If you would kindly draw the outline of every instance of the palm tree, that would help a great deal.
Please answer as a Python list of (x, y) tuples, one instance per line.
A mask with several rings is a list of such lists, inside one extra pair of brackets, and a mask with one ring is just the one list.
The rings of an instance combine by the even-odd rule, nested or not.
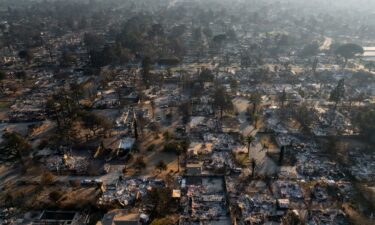
[(220, 112), (220, 118), (222, 119), (224, 110), (225, 111), (232, 111), (233, 109), (233, 104), (231, 98), (226, 91), (224, 87), (220, 86), (216, 88), (212, 97), (213, 97), (213, 101), (212, 103), (213, 107), (219, 110)]
[(165, 144), (164, 147), (164, 151), (167, 152), (171, 152), (176, 154), (177, 155), (178, 173), (180, 170), (180, 156), (186, 152), (188, 148), (189, 144), (187, 141), (183, 140), (176, 140)]
[(178, 167), (178, 171), (176, 172), (180, 172), (180, 159), (181, 153), (182, 155), (184, 151), (184, 147), (182, 143), (183, 142), (177, 142), (175, 147), (175, 151), (177, 155), (177, 157), (178, 163), (177, 161)]
[(285, 151), (286, 146), (282, 146), (280, 150), (279, 159), (279, 166), (283, 166), (282, 165), (284, 157)]
[(283, 109), (285, 104), (285, 103), (287, 100), (287, 94), (285, 89), (285, 87), (281, 93), (279, 93), (278, 98), (279, 102), (280, 100), (281, 106)]
[(251, 135), (248, 135), (245, 139), (245, 143), (247, 147), (248, 153), (249, 155), (250, 153), (250, 148), (251, 144), (255, 141), (255, 137)]
[(250, 97), (250, 101), (252, 105), (253, 103), (253, 114), (255, 114), (258, 107), (261, 104), (262, 100), (262, 95), (260, 93), (257, 92), (253, 93)]
[(182, 141), (178, 141), (178, 144), (176, 150), (178, 157), (178, 172), (180, 172), (180, 156), (184, 154), (186, 154), (187, 151), (189, 146), (189, 141), (187, 140), (180, 140)]
[(150, 103), (152, 111), (152, 117), (154, 120), (155, 116), (155, 106), (156, 108), (155, 103), (152, 99), (150, 102)]
[(253, 116), (253, 124), (255, 129), (258, 129), (258, 123), (260, 119), (260, 115), (258, 113), (254, 113)]
[(21, 164), (24, 164), (24, 160), (26, 156), (28, 156), (31, 146), (25, 138), (18, 133), (14, 132), (11, 133), (7, 132), (5, 133), (4, 133), (2, 137), (3, 139), (3, 144), (2, 142), (3, 150), (4, 152), (9, 155), (14, 154), (21, 162)]
[(335, 103), (334, 108), (336, 111), (337, 107), (337, 106), (342, 100), (345, 96), (345, 79), (341, 79), (338, 83), (336, 87), (331, 91), (330, 97), (330, 101), (336, 102)]
[(253, 179), (255, 175), (255, 171), (257, 164), (256, 166), (256, 161), (253, 157), (251, 161), (252, 167), (252, 175)]

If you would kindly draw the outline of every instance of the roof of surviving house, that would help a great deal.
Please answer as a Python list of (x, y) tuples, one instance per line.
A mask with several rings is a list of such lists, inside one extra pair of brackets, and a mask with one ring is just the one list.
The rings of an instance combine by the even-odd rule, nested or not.
[(101, 223), (103, 225), (138, 225), (140, 220), (140, 214), (136, 213), (127, 213), (126, 210), (118, 209), (119, 210), (115, 210), (111, 211), (105, 215)]
[(180, 198), (181, 196), (181, 190), (177, 189), (174, 189), (172, 193), (172, 197), (175, 198)]
[(123, 139), (122, 139), (119, 144), (119, 149), (131, 149), (133, 146), (135, 142), (135, 138), (132, 138), (128, 137)]
[(289, 203), (290, 203), (289, 199), (278, 199), (277, 201), (280, 208), (288, 208), (289, 207)]

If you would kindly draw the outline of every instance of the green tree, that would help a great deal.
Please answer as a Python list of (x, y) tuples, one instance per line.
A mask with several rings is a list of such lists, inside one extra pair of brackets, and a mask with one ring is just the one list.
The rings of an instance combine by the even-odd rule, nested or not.
[(253, 106), (253, 116), (256, 113), (257, 109), (262, 102), (262, 95), (258, 92), (254, 92), (256, 93), (251, 94), (250, 98), (250, 102)]
[(83, 41), (86, 47), (89, 51), (91, 51), (98, 48), (98, 47), (102, 46), (104, 42), (102, 37), (101, 37), (98, 35), (91, 33), (85, 33), (84, 36)]
[(255, 137), (253, 135), (250, 135), (246, 136), (244, 140), (244, 143), (247, 147), (247, 149), (248, 153), (246, 154), (250, 154), (250, 150), (251, 144), (255, 141)]
[(58, 94), (53, 95), (50, 99), (48, 99), (45, 107), (48, 115), (53, 119), (56, 120), (59, 130), (60, 135), (65, 135), (70, 129), (73, 122), (77, 120), (80, 110), (79, 106), (74, 98), (71, 93), (66, 91), (63, 91)]
[(60, 61), (60, 65), (65, 67), (72, 66), (76, 61), (76, 57), (72, 52), (64, 51), (62, 54)]
[(192, 37), (195, 42), (201, 42), (202, 38), (202, 28), (200, 27), (198, 28), (194, 28), (192, 31)]
[(309, 132), (312, 124), (313, 124), (314, 120), (314, 112), (312, 108), (313, 107), (308, 106), (307, 103), (303, 103), (302, 105), (298, 106), (297, 107), (295, 110), (295, 119), (301, 124), (303, 131)]
[(158, 172), (161, 173), (163, 171), (167, 170), (167, 166), (165, 162), (162, 160), (161, 160), (156, 164), (155, 168), (160, 171)]
[(80, 103), (79, 102), (80, 98), (84, 95), (84, 89), (82, 85), (74, 83), (72, 83), (70, 84), (70, 88), (72, 95), (72, 96), (76, 102), (76, 104), (78, 107)]
[(172, 194), (172, 189), (165, 187), (153, 187), (149, 193), (148, 194), (148, 198), (150, 202), (151, 203), (149, 204), (153, 206), (150, 211), (150, 217), (162, 217), (167, 215), (173, 211), (176, 207), (177, 206), (173, 203)]
[(216, 88), (212, 97), (213, 97), (213, 101), (212, 103), (214, 108), (218, 109), (220, 112), (220, 118), (224, 117), (223, 116), (223, 112), (226, 111), (232, 111), (233, 109), (233, 104), (230, 97), (226, 91), (225, 91), (224, 87), (220, 86)]
[(27, 140), (18, 133), (14, 132), (8, 132), (3, 134), (3, 140), (2, 147), (4, 151), (5, 152), (9, 154), (15, 154), (19, 160), (20, 158), (21, 162), (25, 156), (27, 156), (31, 149), (31, 145), (27, 142)]
[(178, 173), (180, 170), (180, 158), (181, 154), (185, 153), (187, 150), (189, 146), (189, 145), (188, 141), (182, 140), (177, 140), (170, 142), (164, 145), (164, 147), (163, 151), (168, 152), (172, 152), (176, 154), (177, 155), (178, 165)]
[(98, 134), (96, 132), (101, 129), (105, 131), (109, 129), (110, 129), (111, 125), (107, 119), (105, 117), (97, 115), (93, 113), (85, 113), (82, 115), (82, 119), (84, 127), (92, 131), (94, 134), (94, 135)]
[(253, 124), (255, 129), (258, 129), (258, 124), (261, 117), (260, 116), (258, 113), (254, 113), (252, 116)]
[(30, 63), (33, 58), (33, 53), (31, 51), (27, 50), (23, 50), (18, 53), (19, 58), (20, 58), (24, 60), (28, 63)]
[(139, 170), (142, 169), (146, 168), (146, 164), (143, 156), (138, 156), (140, 157), (137, 157), (134, 163), (134, 167)]
[(166, 142), (170, 141), (172, 137), (172, 135), (169, 131), (165, 131), (163, 134), (163, 136)]
[(360, 110), (357, 116), (353, 120), (359, 129), (360, 133), (371, 141), (371, 142), (375, 143), (375, 108), (373, 107), (363, 110)]
[(307, 45), (301, 50), (300, 55), (304, 57), (314, 56), (318, 54), (319, 50), (319, 46), (320, 47), (318, 42), (314, 41), (314, 42)]
[(318, 74), (316, 72), (318, 65), (319, 61), (318, 57), (315, 57), (315, 58), (312, 65), (312, 71), (314, 75)]
[(7, 76), (5, 72), (4, 71), (0, 70), (0, 93), (3, 93), (5, 90), (5, 86), (3, 80), (5, 80)]
[(149, 129), (154, 133), (155, 137), (157, 137), (157, 139), (161, 128), (159, 123), (155, 122), (151, 122), (149, 125)]
[(345, 80), (343, 79), (341, 79), (338, 83), (336, 87), (331, 91), (330, 97), (330, 101), (331, 101), (335, 102), (335, 107), (336, 109), (338, 104), (345, 96)]
[(27, 78), (27, 74), (26, 71), (22, 70), (20, 71), (15, 72), (15, 75), (16, 79), (21, 80), (19, 81), (23, 80), (23, 81)]
[(345, 62), (343, 67), (345, 70), (348, 60), (356, 56), (356, 55), (360, 55), (364, 53), (364, 48), (356, 44), (350, 43), (348, 44), (344, 44), (340, 46), (336, 49), (335, 54), (339, 56), (344, 58)]
[(209, 69), (202, 69), (201, 73), (200, 74), (200, 81), (203, 82), (213, 82), (214, 80), (214, 76), (211, 70)]
[(255, 159), (253, 157), (251, 160), (252, 171), (252, 175), (253, 179), (255, 176), (255, 172), (257, 164)]
[(232, 93), (236, 93), (239, 85), (237, 79), (236, 79), (232, 77), (230, 77), (229, 80), (230, 87), (232, 91)]
[(61, 191), (51, 191), (53, 192), (49, 193), (49, 199), (55, 203), (57, 203), (62, 196), (63, 195)]
[(277, 100), (281, 103), (281, 107), (284, 108), (285, 103), (288, 99), (287, 98), (287, 94), (285, 88), (284, 88), (282, 92), (278, 94), (277, 98), (279, 99)]
[(0, 70), (0, 81), (4, 80), (5, 78), (6, 80), (6, 73), (4, 71)]
[(182, 116), (182, 120), (184, 124), (186, 124), (190, 121), (189, 120), (191, 113), (192, 108), (191, 103), (190, 101), (185, 101), (187, 102), (183, 102), (178, 106), (179, 112), (180, 112)]
[(144, 84), (146, 85), (147, 88), (149, 86), (150, 78), (151, 65), (151, 61), (150, 57), (145, 57), (142, 62), (142, 72)]
[(152, 114), (152, 118), (155, 118), (155, 107), (156, 109), (155, 101), (153, 100), (151, 100), (150, 103)]

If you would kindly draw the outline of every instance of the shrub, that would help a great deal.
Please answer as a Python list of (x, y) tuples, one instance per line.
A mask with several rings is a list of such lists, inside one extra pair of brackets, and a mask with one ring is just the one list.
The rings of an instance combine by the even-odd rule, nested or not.
[(150, 152), (154, 151), (156, 146), (154, 145), (156, 144), (152, 144), (148, 146), (146, 150), (149, 152)]

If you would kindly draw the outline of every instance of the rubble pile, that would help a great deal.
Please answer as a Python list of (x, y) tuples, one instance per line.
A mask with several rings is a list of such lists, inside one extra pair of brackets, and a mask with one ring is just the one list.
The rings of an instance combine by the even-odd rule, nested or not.
[(370, 155), (357, 153), (353, 152), (349, 152), (350, 156), (353, 162), (350, 167), (349, 171), (353, 177), (354, 176), (358, 181), (362, 181), (373, 182), (375, 181), (375, 155), (373, 154)]
[[(248, 195), (243, 195), (238, 199), (237, 203), (239, 207), (241, 210), (242, 214), (245, 219), (245, 221), (249, 221), (256, 222), (255, 224), (258, 224), (260, 222), (264, 222), (266, 218), (266, 217), (270, 216), (276, 212), (276, 208), (275, 199), (267, 195), (255, 195), (251, 197)], [(262, 217), (258, 216), (262, 215)]]
[(159, 186), (163, 184), (160, 180), (152, 179), (128, 178), (129, 179), (119, 180), (114, 184), (109, 184), (105, 185), (103, 194), (98, 200), (97, 204), (101, 206), (110, 206), (116, 203), (118, 203), (123, 206), (127, 206), (133, 203), (134, 201), (147, 195), (147, 192), (153, 188), (151, 187)]
[(16, 218), (21, 215), (19, 211), (15, 208), (0, 208), (0, 224), (7, 225), (16, 224)]
[(226, 206), (227, 202), (225, 193), (222, 187), (221, 188), (217, 179), (222, 179), (220, 178), (201, 178), (203, 183), (196, 183), (187, 185), (185, 192), (186, 192), (186, 197), (181, 199), (181, 204), (183, 208), (182, 221), (187, 223), (193, 221), (216, 221), (227, 220), (228, 211)]
[(347, 220), (345, 215), (341, 210), (337, 209), (329, 209), (325, 210), (313, 210), (307, 223), (309, 225), (331, 224), (334, 225), (349, 225), (349, 223)]
[(277, 188), (281, 198), (289, 198), (298, 200), (303, 199), (304, 196), (301, 188), (298, 184), (298, 183), (291, 181), (285, 181), (279, 180), (275, 182), (275, 184)]
[(89, 171), (88, 170), (90, 163), (87, 159), (88, 158), (77, 156), (69, 156), (65, 154), (66, 155), (62, 156), (57, 155), (51, 156), (45, 159), (45, 164), (48, 170), (55, 173), (60, 174), (86, 175)]

